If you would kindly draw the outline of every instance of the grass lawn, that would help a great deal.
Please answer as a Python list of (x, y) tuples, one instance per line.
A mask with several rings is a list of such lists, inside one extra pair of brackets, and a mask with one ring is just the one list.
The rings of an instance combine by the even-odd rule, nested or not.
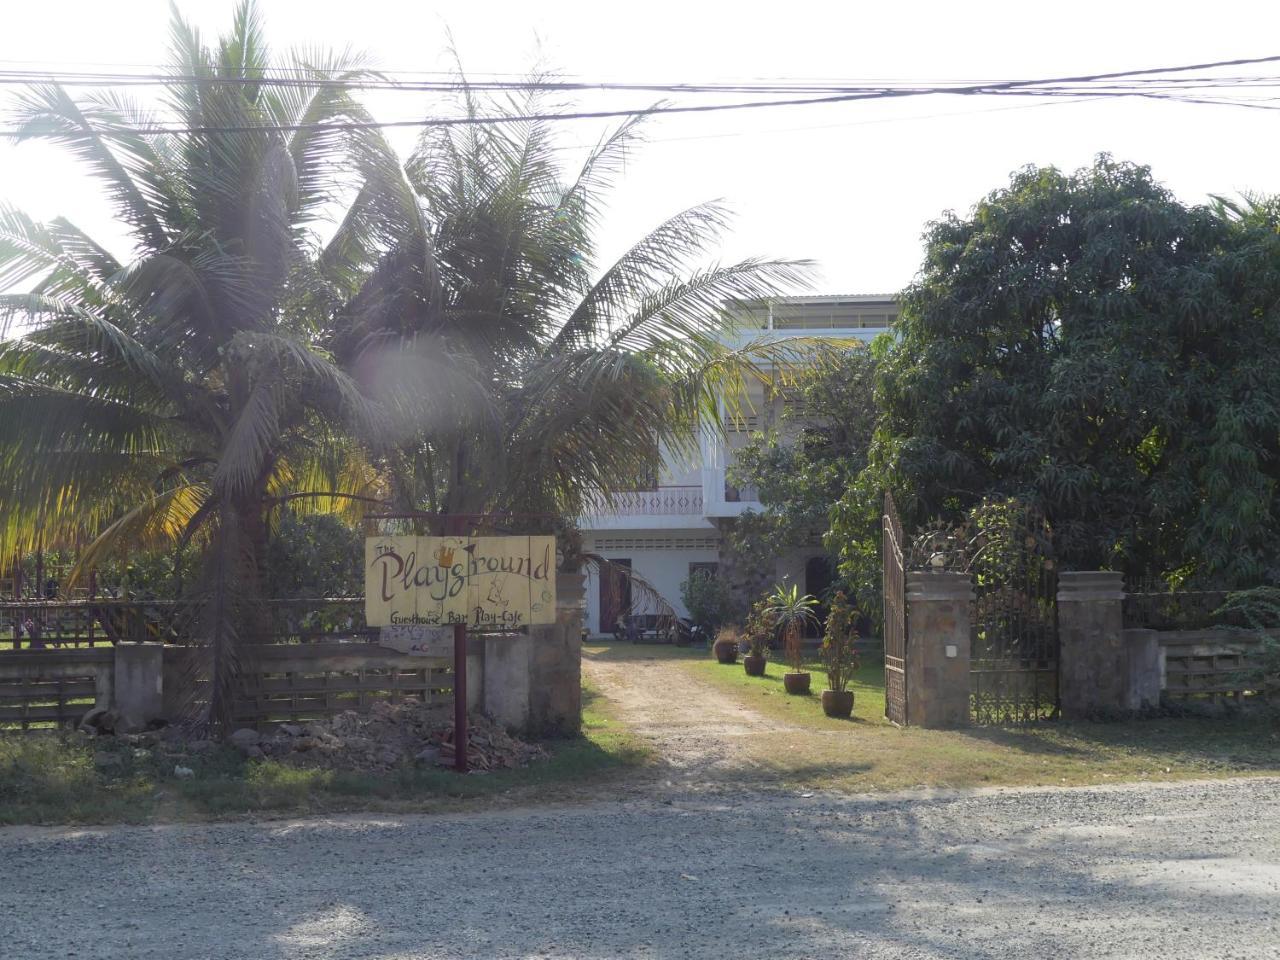
[[(460, 776), (448, 770), (408, 767), (381, 775), (298, 769), (270, 759), (244, 760), (234, 749), (221, 747), (177, 761), (158, 757), (109, 738), (90, 740), (78, 736), (43, 734), (0, 736), (0, 824), (35, 823), (108, 823), (302, 815), (348, 811), (423, 812), (551, 799), (569, 795), (573, 787), (612, 778), (647, 759), (649, 749), (612, 716), (610, 705), (585, 686), (582, 738), (548, 742), (550, 758), (521, 769)], [(121, 756), (121, 765), (107, 773), (95, 768), (94, 751), (111, 751)], [(194, 777), (179, 780), (172, 771), (177, 762), (194, 769)]]
[(1049, 723), (1017, 728), (976, 727), (948, 732), (896, 727), (884, 718), (883, 666), (878, 659), (864, 664), (852, 685), (856, 706), (852, 720), (829, 719), (823, 715), (818, 693), (826, 686), (825, 672), (810, 664), (812, 695), (791, 697), (783, 690), (782, 675), (789, 668), (782, 662), (770, 661), (764, 678), (747, 677), (741, 664), (720, 665), (705, 651), (628, 647), (593, 647), (599, 656), (625, 658), (637, 656), (670, 658), (678, 667), (759, 712), (779, 720), (779, 732), (747, 737), (748, 766), (757, 777), (789, 786), (821, 786), (853, 791), (930, 787), (941, 788), (1006, 785), (1077, 785), (1280, 773), (1280, 725), (1272, 718), (1194, 718), (1164, 717), (1113, 723)]

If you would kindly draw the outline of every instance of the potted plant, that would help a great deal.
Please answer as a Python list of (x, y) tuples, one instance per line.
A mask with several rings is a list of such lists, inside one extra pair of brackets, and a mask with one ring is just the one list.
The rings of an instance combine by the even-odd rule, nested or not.
[(847, 718), (851, 716), (854, 703), (854, 692), (848, 689), (848, 685), (859, 664), (855, 645), (858, 637), (854, 624), (856, 612), (843, 591), (837, 591), (830, 604), (821, 651), (822, 659), (827, 673), (828, 687), (821, 695), (823, 711), (827, 716)]
[(739, 649), (740, 637), (739, 631), (735, 627), (725, 626), (717, 632), (715, 641), (712, 646), (712, 650), (718, 662), (722, 664), (731, 664), (736, 662)]
[(743, 660), (744, 670), (749, 676), (764, 676), (769, 652), (769, 645), (776, 631), (776, 623), (764, 600), (758, 600), (752, 607), (745, 624), (745, 640), (748, 646), (748, 651)]
[(803, 670), (802, 633), (805, 626), (817, 622), (815, 609), (818, 605), (817, 599), (810, 595), (800, 595), (796, 584), (788, 590), (779, 583), (765, 600), (765, 607), (771, 614), (778, 630), (781, 634), (788, 663), (792, 670), (784, 674), (784, 687), (789, 694), (807, 694), (810, 690), (811, 675)]

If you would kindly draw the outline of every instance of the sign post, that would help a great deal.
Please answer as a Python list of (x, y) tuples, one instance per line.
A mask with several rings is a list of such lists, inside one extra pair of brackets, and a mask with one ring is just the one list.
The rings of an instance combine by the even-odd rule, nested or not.
[[(469, 768), (468, 757), (467, 690), (467, 626), (465, 621), (453, 624), (454, 662), (454, 738), (455, 770), (459, 773), (467, 773)], [(445, 519), (445, 533), (460, 536), (466, 533), (465, 518), (450, 516)]]
[(555, 540), (553, 536), (468, 537), (469, 516), (444, 516), (441, 536), (384, 535), (365, 538), (366, 622), (369, 626), (415, 625), (453, 628), (455, 770), (466, 773), (468, 767), (467, 720), (467, 647), (469, 627), (512, 630), (530, 625), (555, 623)]

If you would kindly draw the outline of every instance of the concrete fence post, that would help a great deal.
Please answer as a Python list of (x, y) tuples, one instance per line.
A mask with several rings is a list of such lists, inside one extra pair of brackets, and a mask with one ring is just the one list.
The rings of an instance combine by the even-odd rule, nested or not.
[(1057, 597), (1060, 669), (1059, 695), (1064, 719), (1073, 720), (1113, 716), (1131, 710), (1127, 691), (1128, 663), (1123, 630), (1123, 577), (1121, 573), (1104, 571), (1061, 572)]
[(1135, 712), (1160, 706), (1162, 684), (1162, 658), (1158, 632), (1150, 629), (1125, 629), (1123, 633), (1126, 663), (1125, 702), (1124, 706), (1126, 710)]
[(974, 594), (971, 578), (966, 574), (951, 572), (908, 573), (906, 588), (908, 634), (906, 664), (908, 725), (937, 728), (967, 725), (969, 721), (970, 689), (971, 617)]
[(126, 732), (144, 729), (150, 721), (164, 717), (164, 691), (163, 644), (151, 642), (119, 642), (114, 646), (113, 708), (118, 716), (116, 727), (117, 732)]

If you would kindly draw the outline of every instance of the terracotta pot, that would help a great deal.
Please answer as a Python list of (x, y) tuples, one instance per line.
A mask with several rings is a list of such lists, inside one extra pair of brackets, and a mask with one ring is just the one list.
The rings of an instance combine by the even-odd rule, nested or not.
[(826, 716), (838, 718), (850, 718), (854, 704), (854, 691), (835, 691), (827, 689), (821, 692), (821, 699), (823, 710)]
[(784, 674), (784, 686), (787, 693), (797, 695), (810, 693), (810, 688), (811, 674), (804, 672), (788, 672)]
[(736, 662), (738, 651), (738, 646), (736, 642), (730, 641), (718, 641), (713, 644), (713, 653), (720, 664), (732, 664)]
[(764, 656), (750, 655), (746, 655), (743, 659), (744, 668), (747, 675), (759, 677), (764, 675), (767, 661)]

